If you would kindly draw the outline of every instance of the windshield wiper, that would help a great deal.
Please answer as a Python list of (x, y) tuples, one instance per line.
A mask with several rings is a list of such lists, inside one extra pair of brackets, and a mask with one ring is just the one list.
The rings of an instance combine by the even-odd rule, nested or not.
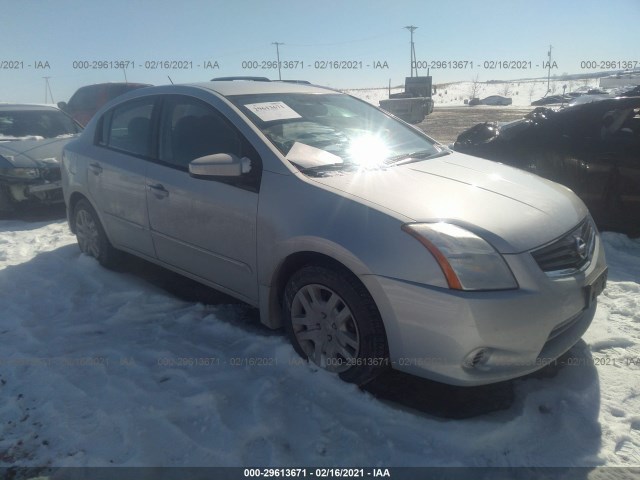
[(444, 148), (434, 153), (430, 151), (421, 151), (404, 154), (388, 158), (386, 163), (396, 166), (414, 162), (419, 160), (423, 160), (436, 158), (448, 155), (448, 154), (453, 153), (448, 149)]
[(351, 166), (350, 164), (343, 162), (334, 163), (303, 167), (295, 162), (292, 161), (300, 171), (304, 173), (307, 172), (317, 172), (325, 170), (339, 170), (347, 168)]

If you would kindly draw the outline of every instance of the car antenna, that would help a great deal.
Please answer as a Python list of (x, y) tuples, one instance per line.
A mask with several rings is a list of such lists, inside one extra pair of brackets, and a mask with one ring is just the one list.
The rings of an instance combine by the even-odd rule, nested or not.
[(175, 83), (173, 82), (170, 76), (167, 76), (172, 85)]

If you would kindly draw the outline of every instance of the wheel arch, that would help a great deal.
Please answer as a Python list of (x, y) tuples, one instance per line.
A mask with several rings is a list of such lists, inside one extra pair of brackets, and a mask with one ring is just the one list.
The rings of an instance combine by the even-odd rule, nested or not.
[(341, 272), (351, 277), (363, 287), (369, 294), (373, 298), (370, 291), (360, 279), (356, 273), (344, 263), (329, 255), (315, 251), (306, 250), (292, 253), (283, 259), (275, 269), (271, 278), (271, 284), (266, 287), (261, 287), (260, 315), (262, 323), (271, 328), (279, 328), (283, 327), (283, 317), (282, 302), (286, 285), (290, 277), (298, 270), (307, 265), (321, 266)]
[(98, 218), (99, 221), (109, 242), (112, 244), (111, 237), (109, 233), (105, 227), (105, 223), (103, 218), (100, 212), (95, 205), (88, 196), (83, 193), (78, 191), (75, 191), (70, 195), (67, 207), (67, 212), (68, 222), (71, 232), (75, 234), (75, 224), (74, 211), (78, 202), (82, 200), (86, 200), (93, 209)]

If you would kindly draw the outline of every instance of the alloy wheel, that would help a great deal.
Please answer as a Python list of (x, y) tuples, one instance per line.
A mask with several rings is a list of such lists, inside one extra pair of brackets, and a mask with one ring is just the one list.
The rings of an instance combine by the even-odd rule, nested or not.
[(96, 222), (90, 212), (84, 209), (79, 209), (76, 215), (76, 234), (78, 243), (82, 252), (86, 253), (98, 259), (100, 254), (99, 231)]

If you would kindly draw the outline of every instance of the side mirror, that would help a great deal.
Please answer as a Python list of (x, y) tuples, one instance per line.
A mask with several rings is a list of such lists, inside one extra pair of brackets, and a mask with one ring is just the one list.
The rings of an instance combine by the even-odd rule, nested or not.
[(189, 163), (189, 172), (192, 176), (199, 177), (235, 177), (240, 176), (244, 173), (250, 172), (251, 168), (251, 160), (245, 157), (241, 158), (233, 154), (219, 153), (200, 157), (194, 160)]
[(67, 110), (67, 103), (62, 101), (60, 102), (58, 102), (57, 105), (59, 109), (66, 112)]

